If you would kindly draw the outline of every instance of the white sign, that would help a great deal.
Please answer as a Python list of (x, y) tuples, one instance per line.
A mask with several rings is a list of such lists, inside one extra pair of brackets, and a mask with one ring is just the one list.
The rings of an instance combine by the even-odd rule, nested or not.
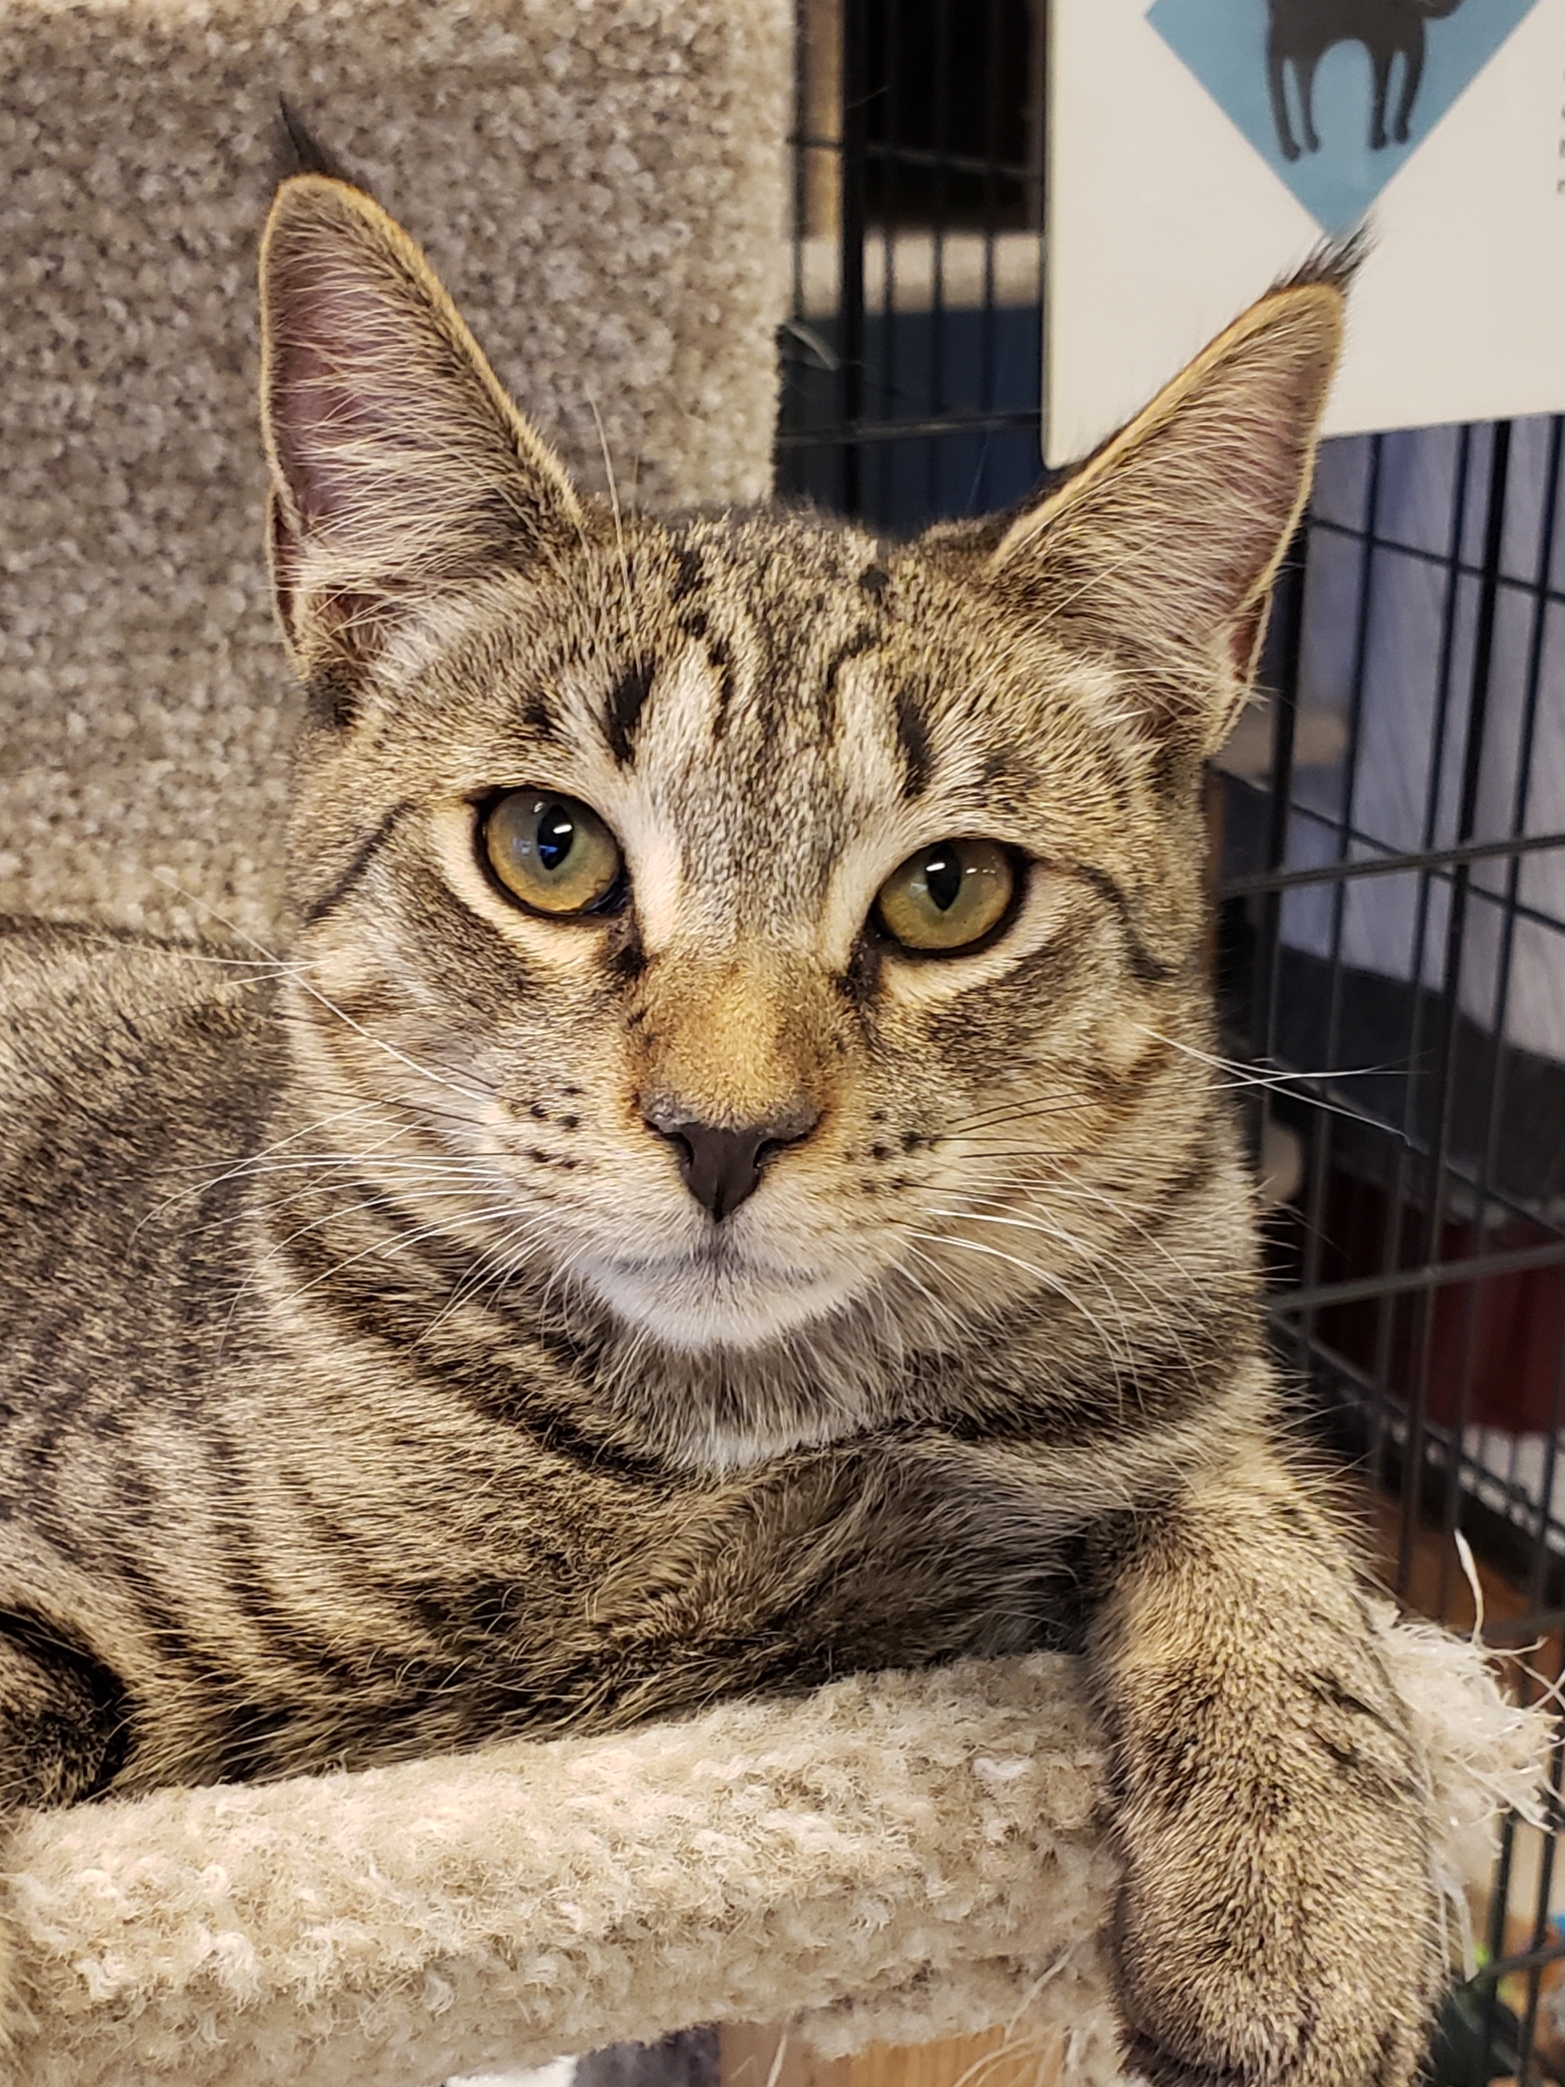
[(1050, 464), (1081, 455), (1137, 409), (1209, 338), (1320, 242), (1367, 221), (1374, 243), (1352, 294), (1347, 354), (1327, 413), (1328, 434), (1565, 410), (1565, 0), (1053, 0), (1050, 18), (1044, 432)]

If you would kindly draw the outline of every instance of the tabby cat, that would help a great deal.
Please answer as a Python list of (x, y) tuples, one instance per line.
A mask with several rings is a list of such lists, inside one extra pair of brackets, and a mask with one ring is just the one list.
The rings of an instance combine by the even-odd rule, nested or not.
[(1201, 767), (1245, 700), (1277, 560), (1299, 513), (1342, 321), (1342, 269), (1324, 262), (1262, 300), (1066, 483), (1017, 516), (897, 545), (788, 511), (655, 521), (585, 495), (510, 402), (418, 251), (372, 201), (342, 181), (304, 174), (281, 187), (263, 246), (264, 400), (276, 596), (289, 652), (310, 693), (290, 841), (299, 935), (286, 956), (14, 923), (4, 952), (0, 1753), (11, 1806), (412, 1756), (508, 1734), (600, 1730), (737, 1691), (803, 1687), (845, 1670), (1061, 1645), (1086, 1651), (1111, 1747), (1124, 1880), (1115, 1949), (1128, 2058), (1158, 2082), (1401, 2083), (1413, 2076), (1439, 1966), (1421, 1783), (1339, 1531), (1279, 1450), (1248, 1187), (1203, 987)]

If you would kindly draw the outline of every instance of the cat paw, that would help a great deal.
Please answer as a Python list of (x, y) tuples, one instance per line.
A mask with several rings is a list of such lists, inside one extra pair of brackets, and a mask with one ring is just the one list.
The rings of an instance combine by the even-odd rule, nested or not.
[(1126, 2073), (1141, 2077), (1152, 2087), (1328, 2087), (1401, 2087), (1401, 2083), (1425, 2077), (1422, 2068), (1426, 2039), (1422, 2034), (1412, 2039), (1392, 2030), (1374, 2044), (1341, 2044), (1329, 2051), (1302, 2051), (1289, 2056), (1274, 2050), (1245, 2065), (1218, 2069), (1202, 2066), (1144, 2036), (1127, 2034), (1121, 2047)]
[(1114, 1935), (1127, 2064), (1157, 2087), (1411, 2087), (1425, 2053), (1440, 1970), (1431, 1887), (1415, 1840), (1393, 1816), (1381, 1821), (1382, 1848), (1312, 1847), (1285, 1833), (1282, 1845), (1218, 1846), (1215, 1837), (1190, 1838), (1178, 1831), (1139, 1842), (1128, 1868)]

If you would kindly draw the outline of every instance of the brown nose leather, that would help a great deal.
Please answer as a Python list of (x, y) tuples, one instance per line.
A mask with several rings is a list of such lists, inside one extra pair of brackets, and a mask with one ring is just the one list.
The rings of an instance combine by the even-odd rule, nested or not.
[(758, 1185), (766, 1162), (781, 1148), (806, 1138), (819, 1120), (819, 1111), (802, 1102), (796, 1108), (763, 1123), (724, 1127), (683, 1116), (674, 1108), (650, 1107), (643, 1114), (648, 1127), (673, 1146), (683, 1180), (695, 1198), (718, 1223), (748, 1198)]

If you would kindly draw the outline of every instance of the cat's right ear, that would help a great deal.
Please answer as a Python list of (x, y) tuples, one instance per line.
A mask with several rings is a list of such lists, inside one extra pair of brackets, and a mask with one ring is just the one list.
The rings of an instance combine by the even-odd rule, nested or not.
[(1248, 694), (1263, 637), (1271, 587), (1307, 496), (1323, 408), (1342, 339), (1345, 291), (1360, 250), (1352, 244), (1318, 255), (1299, 276), (1260, 299), (1169, 384), (1152, 403), (1042, 502), (1016, 517), (990, 556), (987, 571), (1002, 595), (1088, 655), (1127, 659), (1126, 701), (1147, 734), (1194, 755), (1210, 755), (1220, 745)]
[(279, 615), (295, 667), (308, 680), (334, 667), (367, 665), (405, 618), (437, 597), (468, 589), (500, 571), (521, 569), (580, 539), (583, 515), (563, 465), (508, 400), (477, 344), (415, 245), (370, 197), (341, 181), (305, 174), (280, 186), (262, 241), (262, 426), (271, 470), (271, 553)]

